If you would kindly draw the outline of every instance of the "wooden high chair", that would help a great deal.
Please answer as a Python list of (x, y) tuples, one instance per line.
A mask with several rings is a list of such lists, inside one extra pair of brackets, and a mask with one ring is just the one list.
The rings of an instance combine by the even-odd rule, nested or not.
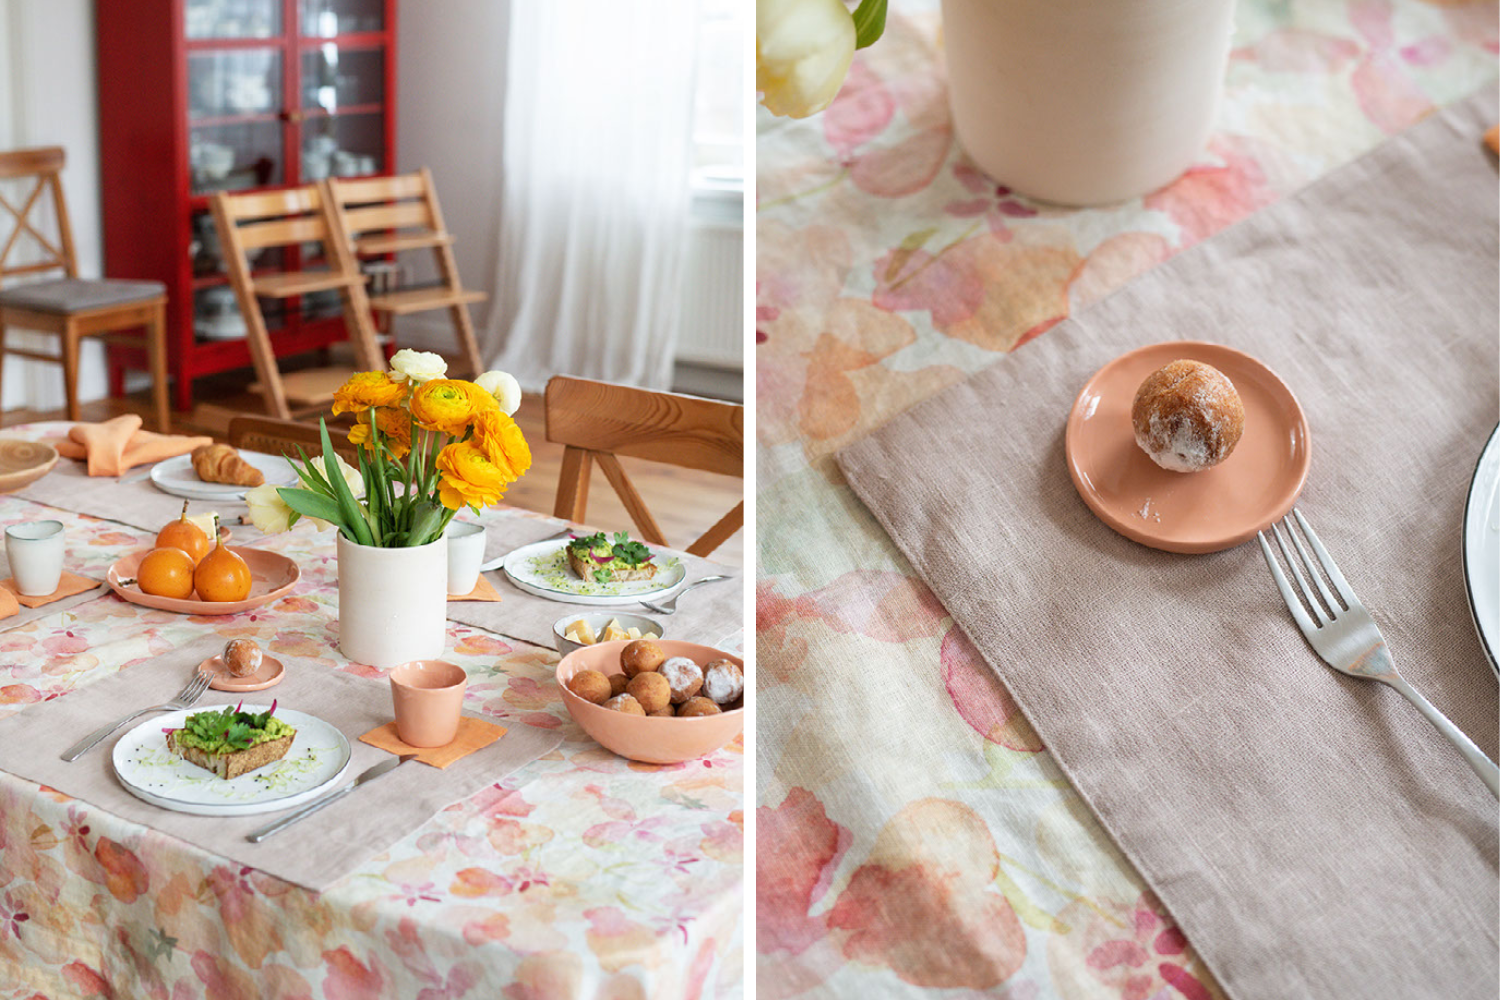
[(435, 255), (440, 281), (437, 286), (414, 288), (370, 296), (370, 308), (388, 318), (437, 309), (448, 309), (471, 378), (485, 371), (467, 304), (486, 300), (486, 293), (463, 289), (452, 249), (454, 238), (446, 229), (428, 168), (412, 174), (364, 179), (329, 178), (323, 182), (337, 233), (343, 235), (345, 248), (353, 255), (372, 256), (430, 248)]
[[(616, 456), (621, 455), (730, 476), (743, 478), (743, 406), (719, 401), (557, 375), (548, 382), (545, 398), (547, 440), (566, 445), (553, 515), (584, 524), (592, 463), (598, 464), (626, 508), (645, 542), (661, 545), (669, 544)], [(743, 526), (744, 506), (743, 500), (686, 549), (689, 554), (706, 557)]]
[[(61, 271), (64, 276), (0, 288), (0, 365), (6, 353), (62, 365), (68, 419), (80, 420), (77, 383), (82, 337), (139, 346), (144, 339), (152, 381), (155, 421), (161, 433), (169, 433), (168, 377), (166, 364), (165, 285), (152, 281), (78, 279), (74, 243), (59, 174), (65, 165), (65, 151), (58, 146), (0, 153), (0, 179), (32, 179), (35, 183), (17, 208), (0, 191), (0, 205), (16, 223), (0, 246), (0, 285), (11, 276)], [(11, 327), (59, 336), (61, 353), (54, 355), (5, 346), (6, 328)], [(57, 243), (47, 238), (28, 216), (49, 190), (56, 218)], [(41, 252), (28, 262), (9, 263), (24, 233)], [(138, 327), (142, 334), (124, 333)]]
[[(363, 370), (382, 370), (386, 361), (377, 343), (364, 287), (365, 279), (342, 239), (333, 239), (332, 219), (320, 187), (307, 186), (285, 190), (239, 194), (216, 192), (210, 201), (226, 265), (241, 313), (246, 321), (248, 343), (269, 414), (283, 420), (292, 418), (288, 387), (297, 391), (299, 411), (326, 410), (335, 388), (350, 374), (341, 368), (299, 372), (283, 379), (260, 306), (260, 298), (285, 299), (322, 291), (339, 290), (357, 365)], [(325, 269), (253, 275), (245, 252), (251, 249), (306, 244), (321, 242), (329, 266)]]

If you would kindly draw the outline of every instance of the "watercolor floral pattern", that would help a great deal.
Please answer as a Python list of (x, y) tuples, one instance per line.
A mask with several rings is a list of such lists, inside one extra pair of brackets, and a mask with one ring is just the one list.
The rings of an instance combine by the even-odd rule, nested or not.
[[(635, 765), (599, 748), (571, 722), (554, 687), (555, 653), (450, 623), (450, 657), (470, 674), (468, 707), (512, 723), (560, 729), (564, 745), (517, 775), (441, 812), (419, 831), (320, 896), (242, 867), (0, 771), (0, 1000), (75, 997), (371, 1000), (399, 996), (422, 1000), (676, 997), (735, 994), (742, 979), (743, 741), (691, 764)], [(269, 606), (232, 617), (188, 617), (129, 605), (111, 594), (0, 633), (0, 717), (216, 632), (225, 638), (252, 637), (269, 649), (377, 680), (383, 673), (336, 657), (336, 569), (331, 535), (301, 529), (254, 542), (294, 557), (304, 574), (295, 592)], [(86, 539), (91, 568), (141, 545), (141, 531), (0, 497), (0, 524), (45, 515), (65, 518), (71, 543)]]
[(1351, 160), (1432, 111), (1494, 81), (1500, 51), (1497, 6), (1487, 0), (1240, 0), (1219, 126), (1196, 165), (1170, 187), (1123, 204), (1079, 211), (1033, 202), (980, 174), (953, 140), (947, 114), (940, 17), (935, 2), (892, 2), (884, 38), (857, 54), (846, 88), (822, 116), (798, 122), (759, 118), (757, 291), (758, 467), (757, 987), (764, 998), (865, 995), (987, 995), (1019, 1000), (1207, 1000), (1223, 994), (1191, 944), (1089, 813), (996, 675), (923, 585), (841, 479), (831, 453), (939, 390), (990, 364), (1159, 263)]

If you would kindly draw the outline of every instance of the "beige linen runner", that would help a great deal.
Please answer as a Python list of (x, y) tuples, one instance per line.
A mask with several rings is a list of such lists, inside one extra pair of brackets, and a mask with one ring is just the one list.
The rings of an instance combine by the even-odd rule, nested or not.
[(1461, 570), (1461, 523), (1471, 470), (1497, 419), (1496, 159), (1480, 142), (1497, 113), (1489, 91), (1432, 118), (1295, 196), (1168, 262), (984, 372), (925, 402), (839, 455), (850, 483), (1001, 678), (1079, 790), (1235, 999), (1494, 1000), (1497, 977), (1497, 804), (1455, 751), (1396, 691), (1324, 667), (1297, 632), (1254, 543), (1209, 556), (1168, 555), (1125, 540), (1095, 518), (1076, 495), (1064, 462), (1063, 429), (1074, 395), (1110, 359), (1149, 342), (1191, 339), (1221, 342), (1261, 358), (1297, 393), (1312, 428), (1312, 469), (1299, 503), (1384, 631), (1399, 669), (1491, 757), (1497, 755), (1497, 685), (1470, 622)]
[[(423, 825), (438, 812), (492, 784), (559, 746), (561, 734), (502, 719), (509, 731), (498, 741), (441, 770), (413, 760), (261, 843), (252, 845), (244, 837), (278, 817), (278, 812), (239, 817), (198, 816), (161, 809), (129, 794), (114, 775), (110, 753), (119, 736), (143, 720), (136, 720), (73, 763), (61, 761), (59, 754), (77, 739), (137, 708), (165, 703), (181, 689), (198, 663), (221, 649), (218, 639), (125, 667), (119, 673), (61, 697), (29, 707), (0, 721), (0, 767), (217, 854), (319, 892)], [(287, 678), (272, 689), (245, 695), (208, 690), (198, 703), (201, 707), (234, 703), (269, 704), (274, 697), (281, 706), (313, 715), (338, 728), (351, 743), (352, 757), (348, 770), (333, 787), (340, 787), (391, 755), (359, 740), (359, 736), (393, 718), (389, 682), (356, 677), (282, 656)]]

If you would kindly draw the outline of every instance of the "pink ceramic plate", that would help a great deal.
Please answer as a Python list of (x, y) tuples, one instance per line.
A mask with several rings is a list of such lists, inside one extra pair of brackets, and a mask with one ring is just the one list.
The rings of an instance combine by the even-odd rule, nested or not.
[[(1067, 421), (1065, 444), (1071, 478), (1082, 499), (1105, 524), (1126, 537), (1147, 546), (1171, 552), (1197, 554), (1235, 547), (1289, 511), (1305, 482), (1310, 464), (1310, 436), (1305, 416), (1293, 393), (1271, 370), (1252, 357), (1221, 345), (1199, 342), (1170, 342), (1144, 347), (1115, 359), (1094, 375), (1079, 394)], [(1153, 371), (1177, 359), (1197, 360), (1219, 369), (1235, 385), (1245, 407), (1244, 434), (1231, 456), (1219, 465), (1197, 473), (1177, 473), (1159, 468), (1134, 441), (1130, 412), (1138, 385)]]
[(256, 672), (247, 677), (237, 678), (229, 674), (220, 654), (199, 663), (198, 670), (213, 674), (214, 678), (209, 685), (212, 689), (229, 692), (252, 692), (266, 689), (280, 682), (283, 678), (285, 671), (284, 665), (275, 658), (263, 653), (261, 665)]
[[(134, 582), (138, 566), (150, 549), (143, 549), (123, 557), (110, 566), (107, 576), (108, 585), (123, 599), (146, 607), (198, 615), (224, 615), (235, 614), (258, 607), (289, 592), (299, 580), (300, 572), (295, 562), (283, 555), (253, 548), (229, 546), (230, 550), (244, 558), (252, 574), (252, 586), (249, 598), (236, 602), (210, 602), (193, 599), (178, 599), (147, 594)], [(133, 580), (128, 586), (122, 582), (126, 579)]]

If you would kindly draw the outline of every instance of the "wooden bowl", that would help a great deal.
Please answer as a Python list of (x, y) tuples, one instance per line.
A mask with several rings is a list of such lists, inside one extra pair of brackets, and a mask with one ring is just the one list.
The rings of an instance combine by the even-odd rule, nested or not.
[(0, 439), (0, 493), (11, 493), (24, 487), (44, 476), (54, 467), (59, 458), (58, 452), (48, 444), (12, 438)]
[[(626, 715), (589, 702), (573, 694), (566, 685), (575, 673), (588, 668), (607, 675), (623, 672), (619, 660), (627, 641), (614, 641), (580, 648), (562, 658), (555, 673), (565, 706), (575, 721), (597, 742), (622, 757), (646, 763), (675, 763), (703, 757), (723, 747), (743, 731), (744, 708), (715, 715), (681, 718)], [(703, 666), (716, 659), (727, 659), (744, 669), (742, 658), (707, 646), (673, 640), (655, 640), (668, 656), (686, 656)]]

